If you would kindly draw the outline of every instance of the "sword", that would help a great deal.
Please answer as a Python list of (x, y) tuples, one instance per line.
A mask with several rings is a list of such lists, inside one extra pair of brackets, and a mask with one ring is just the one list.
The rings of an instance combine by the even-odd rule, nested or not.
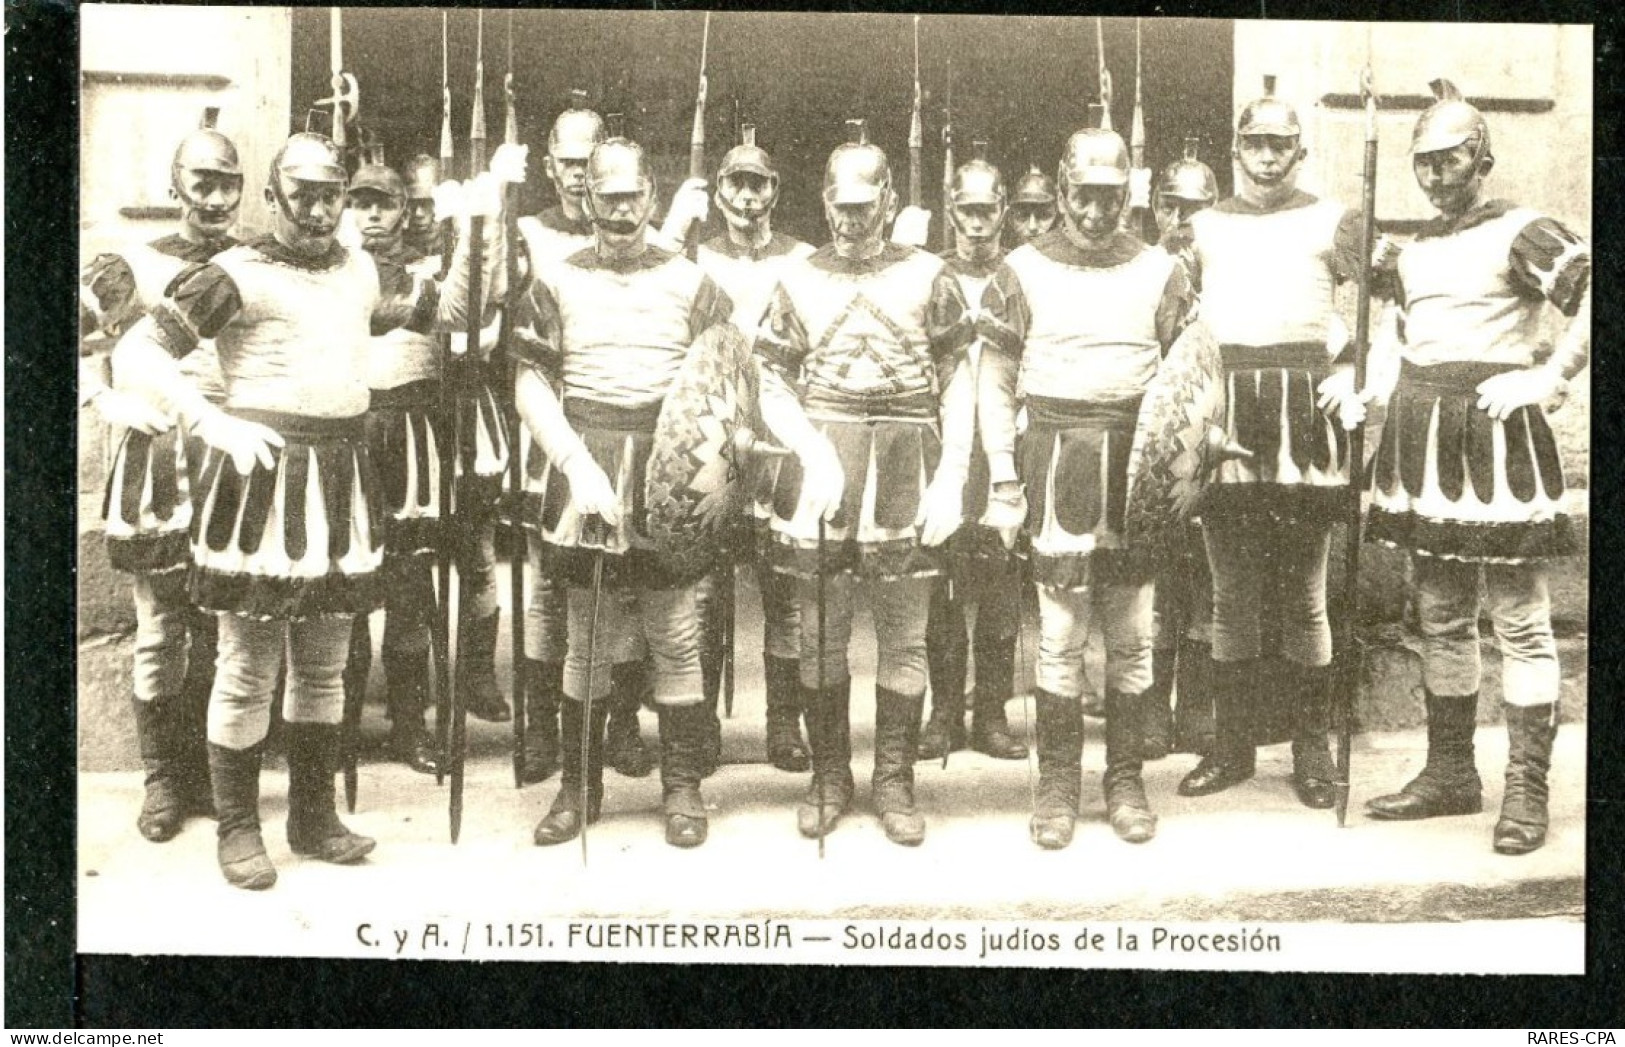
[[(1359, 601), (1358, 582), (1362, 516), (1361, 482), (1364, 475), (1364, 424), (1349, 432), (1350, 476), (1348, 491), (1348, 530), (1345, 552), (1342, 634), (1338, 646), (1338, 670), (1332, 674), (1338, 738), (1335, 789), (1335, 808), (1338, 826), (1345, 826), (1350, 793), (1350, 770), (1356, 699), (1362, 662), (1356, 629)], [(1358, 271), (1356, 329), (1353, 347), (1356, 396), (1365, 386), (1370, 337), (1371, 269), (1376, 224), (1375, 205), (1378, 150), (1377, 101), (1370, 64), (1362, 70), (1361, 87), (1366, 116), (1362, 184), (1362, 262)]]
[(595, 731), (593, 725), (594, 666), (596, 659), (596, 641), (600, 617), (603, 582), (603, 563), (605, 546), (608, 540), (608, 527), (601, 517), (595, 515), (582, 518), (580, 544), (592, 550), (591, 610), (587, 638), (587, 659), (582, 734), (580, 740), (582, 774), (579, 786), (581, 855), (584, 868), (588, 863), (588, 826), (591, 820), (590, 800), (588, 782), (592, 775), (589, 769), (590, 742)]
[[(817, 686), (821, 712), (826, 718), (825, 744), (831, 744), (831, 735), (837, 730), (829, 713), (825, 661), (826, 573), (826, 520), (821, 514), (817, 522), (816, 577), (817, 649)], [(826, 804), (826, 777), (820, 773), (815, 762), (814, 769), (818, 807), (818, 858), (823, 860), (826, 849), (825, 840), (826, 832), (823, 821)]]

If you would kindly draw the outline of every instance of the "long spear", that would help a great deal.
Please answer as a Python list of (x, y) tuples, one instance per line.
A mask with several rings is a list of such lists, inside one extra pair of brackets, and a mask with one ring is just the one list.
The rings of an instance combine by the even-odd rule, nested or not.
[(944, 163), (942, 180), (943, 194), (943, 224), (945, 249), (951, 252), (955, 249), (955, 229), (951, 218), (952, 202), (952, 187), (955, 170), (952, 121), (953, 79), (951, 56), (948, 60), (946, 103), (944, 109), (944, 122), (941, 133), (944, 147)]
[(1113, 96), (1111, 75), (1106, 63), (1103, 27), (1103, 17), (1097, 17), (1096, 33), (1097, 39), (1097, 58), (1099, 82), (1099, 95), (1102, 113), (1099, 129), (1109, 131), (1113, 129), (1111, 110)]
[[(1350, 792), (1350, 767), (1355, 705), (1362, 664), (1356, 627), (1359, 601), (1358, 583), (1362, 516), (1362, 481), (1364, 474), (1364, 424), (1349, 433), (1348, 531), (1346, 540), (1342, 627), (1337, 649), (1340, 665), (1333, 677), (1338, 739), (1335, 790), (1337, 824), (1345, 826)], [(1357, 396), (1365, 387), (1370, 338), (1371, 270), (1376, 225), (1375, 204), (1378, 151), (1377, 102), (1370, 64), (1362, 70), (1361, 89), (1366, 114), (1361, 216), (1362, 252), (1357, 281), (1358, 291), (1354, 348), (1354, 386)]]
[[(478, 366), (483, 320), (484, 217), (470, 197), (469, 206), (467, 308), (467, 347), (461, 366), (473, 368)], [(466, 706), (455, 686), (452, 695), (449, 820), (451, 843), (458, 843), (462, 823), (466, 756)], [(476, 66), (470, 127), (469, 184), (471, 190), (474, 178), (483, 172), (486, 162), (486, 129), (483, 92), (483, 13), (477, 12)], [(457, 396), (453, 402), (456, 415), (452, 439), (458, 461), (473, 473), (473, 445), (477, 406)], [(459, 607), (467, 606), (471, 595), (472, 579), (470, 572), (460, 566), (458, 573)]]
[[(451, 342), (450, 334), (440, 338), (442, 363), (439, 414), (441, 427), (437, 446), (440, 471), (437, 495), (441, 521), (436, 560), (438, 602), (433, 639), (435, 646), (436, 725), (437, 745), (441, 757), (436, 764), (436, 785), (444, 783), (450, 749), (454, 672), (452, 664), (450, 633), (452, 621), (451, 604), (450, 559), (454, 535), (451, 519), (453, 488), (455, 429)], [(439, 178), (450, 178), (455, 155), (451, 123), (451, 95), (449, 84), (447, 12), (442, 11), (442, 124), (439, 151)], [(440, 280), (448, 276), (455, 237), (454, 221), (450, 215), (439, 215)]]
[(347, 124), (356, 120), (359, 110), (359, 87), (355, 77), (345, 69), (342, 44), (342, 13), (340, 8), (334, 6), (330, 11), (330, 59), (332, 96), (318, 100), (317, 105), (331, 105), (333, 109), (331, 139), (343, 155), (347, 147)]
[(908, 141), (910, 169), (909, 174), (909, 207), (919, 208), (923, 204), (922, 181), (923, 151), (923, 131), (922, 108), (923, 98), (919, 68), (920, 60), (919, 38), (920, 16), (916, 14), (913, 19), (914, 72), (913, 79), (913, 97), (910, 128)]
[[(706, 11), (702, 36), (702, 49), (697, 94), (691, 133), (688, 175), (690, 179), (704, 179), (706, 172), (705, 145), (705, 116), (708, 92), (707, 68), (710, 13)], [(697, 259), (700, 229), (699, 222), (692, 222), (685, 232), (685, 255), (692, 261)]]
[[(1148, 189), (1152, 173), (1146, 168), (1146, 133), (1143, 108), (1141, 19), (1136, 18), (1134, 23), (1135, 33), (1135, 92), (1129, 145), (1134, 178)], [(1147, 224), (1148, 208), (1138, 207), (1128, 212), (1131, 232), (1150, 243), (1155, 242), (1148, 234)]]
[[(523, 786), (527, 728), (527, 717), (524, 668), (526, 663), (524, 588), (526, 536), (523, 524), (523, 473), (520, 453), (520, 421), (516, 407), (508, 416), (510, 512), (509, 524), (511, 612), (510, 616), (514, 703), (512, 764), (516, 789)], [(507, 362), (512, 360), (511, 349), (516, 305), (522, 293), (519, 281), (516, 185), (505, 186), (504, 213), (508, 251), (506, 258), (508, 301), (502, 312), (499, 332), (498, 351)], [(510, 9), (507, 26), (507, 66), (503, 83), (505, 110), (503, 143), (512, 146), (519, 145), (513, 73), (513, 13)], [(497, 368), (497, 374), (511, 384), (513, 380), (509, 368)]]

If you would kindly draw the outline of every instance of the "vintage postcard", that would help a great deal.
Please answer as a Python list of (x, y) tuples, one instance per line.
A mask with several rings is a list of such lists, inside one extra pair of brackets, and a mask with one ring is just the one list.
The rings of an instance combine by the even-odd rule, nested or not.
[(1459, 973), (1583, 973), (1585, 929), (1593, 41), (1591, 26), (924, 15), (83, 4), (81, 8), (77, 948), (94, 954)]

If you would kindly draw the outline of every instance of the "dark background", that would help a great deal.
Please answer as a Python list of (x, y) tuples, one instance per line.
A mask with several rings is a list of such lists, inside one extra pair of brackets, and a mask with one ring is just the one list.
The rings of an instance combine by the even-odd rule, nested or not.
[[(888, 152), (898, 193), (906, 194), (913, 72), (913, 19), (910, 15), (719, 12), (712, 16), (708, 57), (707, 174), (737, 140), (735, 100), (744, 121), (758, 124), (758, 142), (771, 152), (782, 176), (776, 227), (815, 244), (828, 240), (819, 195), (824, 164), (850, 116), (868, 119), (871, 139)], [(626, 113), (626, 131), (654, 156), (662, 205), (686, 172), (705, 16), (695, 12), (491, 10), (484, 17), (484, 94), (489, 150), (502, 140), (510, 13), (519, 139), (532, 147), (531, 178), (520, 195), (524, 211), (533, 212), (554, 202), (540, 162), (548, 130), (574, 88), (585, 90), (594, 109)], [(920, 22), (920, 76), (925, 97), (924, 206), (940, 213), (943, 160), (941, 130), (951, 67), (955, 163), (969, 159), (974, 137), (989, 141), (989, 156), (1012, 184), (1033, 161), (1053, 176), (1066, 136), (1085, 126), (1100, 91), (1095, 17), (927, 15)], [(342, 21), (344, 62), (360, 83), (360, 123), (381, 136), (389, 163), (399, 166), (416, 153), (438, 154), (441, 122), (441, 14), (437, 9), (345, 10)], [(1229, 20), (1145, 19), (1141, 24), (1141, 66), (1148, 163), (1156, 171), (1180, 157), (1184, 136), (1198, 136), (1227, 196), (1234, 34)], [(303, 128), (310, 102), (330, 94), (329, 17), (326, 7), (294, 11), (292, 70), (293, 123)], [(447, 25), (453, 132), (463, 173), (476, 69), (476, 11), (452, 10)], [(1113, 83), (1113, 126), (1127, 139), (1135, 96), (1135, 18), (1105, 18), (1104, 44)], [(311, 129), (326, 131), (331, 117), (318, 112)]]

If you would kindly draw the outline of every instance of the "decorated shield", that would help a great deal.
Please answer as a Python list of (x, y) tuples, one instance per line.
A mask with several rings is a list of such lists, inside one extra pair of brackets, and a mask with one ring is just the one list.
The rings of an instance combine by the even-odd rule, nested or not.
[(747, 537), (748, 457), (757, 431), (757, 377), (745, 339), (734, 325), (722, 324), (706, 330), (696, 342), (662, 404), (646, 474), (647, 530), (665, 567), (676, 576), (696, 580), (744, 550)]
[(1226, 391), (1220, 349), (1207, 328), (1199, 320), (1186, 328), (1168, 354), (1142, 400), (1129, 460), (1124, 526), (1125, 552), (1136, 565), (1154, 572), (1176, 561), (1188, 539), (1184, 531), (1202, 493), (1221, 459), (1240, 453), (1226, 438)]

